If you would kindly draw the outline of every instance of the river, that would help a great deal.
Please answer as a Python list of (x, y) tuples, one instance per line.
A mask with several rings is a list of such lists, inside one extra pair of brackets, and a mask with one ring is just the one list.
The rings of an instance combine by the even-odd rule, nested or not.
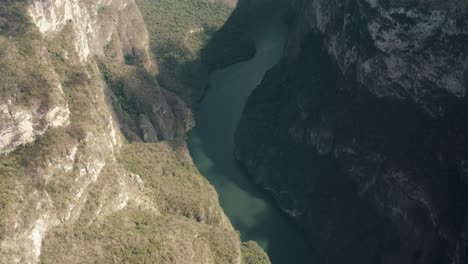
[(234, 134), (246, 101), (249, 95), (261, 81), (265, 72), (277, 63), (281, 56), (285, 40), (286, 29), (277, 6), (260, 13), (252, 24), (257, 50), (255, 57), (248, 61), (238, 63), (212, 73), (209, 80), (209, 90), (198, 109), (197, 120), (197, 126), (190, 132), (188, 140), (189, 148), (195, 163), (203, 175), (208, 179), (218, 192), (220, 203), (233, 225), (240, 233), (242, 241), (254, 240), (265, 249), (274, 264), (291, 264), (312, 263), (311, 251), (303, 236), (283, 212), (273, 203), (269, 197), (252, 182), (250, 178), (239, 169), (233, 157), (234, 145)]

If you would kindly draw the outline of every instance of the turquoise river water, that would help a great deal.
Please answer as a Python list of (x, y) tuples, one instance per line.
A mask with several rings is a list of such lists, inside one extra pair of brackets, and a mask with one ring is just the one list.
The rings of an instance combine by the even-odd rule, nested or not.
[(280, 60), (285, 40), (286, 29), (280, 16), (281, 11), (272, 7), (271, 10), (264, 10), (263, 15), (259, 15), (253, 25), (253, 29), (257, 50), (255, 57), (248, 61), (238, 63), (212, 73), (209, 82), (209, 89), (199, 108), (197, 116), (197, 125), (190, 134), (188, 140), (189, 148), (195, 163), (201, 172), (211, 183), (216, 189), (219, 195), (220, 203), (235, 228), (240, 231), (242, 241), (254, 240), (265, 249), (274, 264), (291, 264), (312, 263), (312, 253), (303, 236), (288, 218), (271, 200), (263, 191), (259, 189), (243, 171), (239, 169), (233, 156), (234, 144), (234, 134), (246, 101), (249, 95), (261, 81), (265, 72), (273, 66)]

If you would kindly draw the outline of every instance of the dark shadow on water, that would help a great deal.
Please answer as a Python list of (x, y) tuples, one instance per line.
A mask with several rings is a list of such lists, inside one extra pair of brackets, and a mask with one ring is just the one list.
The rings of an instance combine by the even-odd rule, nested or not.
[(281, 58), (286, 32), (282, 17), (283, 8), (272, 6), (264, 6), (252, 22), (252, 33), (255, 39), (257, 54), (250, 60), (232, 65), (224, 69), (213, 72), (210, 77), (209, 90), (199, 107), (197, 119), (197, 126), (190, 134), (188, 140), (189, 148), (195, 163), (203, 175), (208, 179), (218, 192), (221, 205), (236, 229), (240, 231), (242, 241), (255, 240), (266, 250), (274, 264), (287, 263), (318, 263), (313, 257), (311, 248), (307, 243), (303, 234), (294, 226), (292, 222), (274, 203), (266, 193), (258, 188), (251, 180), (237, 165), (233, 157), (234, 143), (234, 134), (248, 96), (261, 81), (265, 72), (276, 64)]

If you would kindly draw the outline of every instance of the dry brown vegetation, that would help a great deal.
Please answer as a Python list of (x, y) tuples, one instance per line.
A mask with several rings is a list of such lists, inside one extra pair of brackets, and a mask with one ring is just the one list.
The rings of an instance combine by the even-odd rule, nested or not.
[[(87, 200), (83, 202), (81, 211), (76, 210), (77, 218), (50, 230), (43, 242), (41, 263), (238, 263), (241, 257), (239, 235), (231, 226), (219, 205), (217, 194), (207, 180), (201, 176), (189, 157), (185, 146), (170, 142), (154, 144), (133, 143), (124, 145), (117, 160), (104, 168), (97, 183), (86, 190)], [(11, 204), (24, 206), (29, 221), (38, 220), (34, 210), (21, 203), (17, 190), (20, 185), (25, 196), (36, 191), (45, 192), (53, 205), (52, 214), (66, 212), (75, 193), (74, 188), (78, 173), (76, 167), (69, 172), (51, 176), (46, 182), (40, 173), (42, 168), (46, 168), (52, 157), (65, 157), (72, 143), (79, 146), (80, 159), (97, 153), (88, 153), (92, 149), (84, 142), (87, 133), (103, 135), (104, 121), (97, 109), (108, 106), (96, 106), (96, 94), (107, 85), (109, 89), (108, 99), (118, 98), (114, 101), (126, 114), (124, 122), (137, 127), (134, 121), (154, 99), (151, 95), (158, 87), (156, 72), (148, 71), (138, 57), (126, 56), (123, 61), (111, 55), (116, 51), (116, 47), (108, 46), (104, 58), (90, 58), (86, 65), (81, 64), (75, 50), (71, 25), (66, 25), (61, 32), (42, 38), (24, 15), (25, 1), (7, 1), (0, 3), (0, 66), (3, 72), (0, 76), (0, 91), (1, 95), (20, 94), (19, 102), (39, 102), (47, 107), (51, 82), (57, 80), (61, 82), (71, 113), (71, 124), (65, 128), (51, 129), (33, 143), (18, 149), (6, 157), (0, 157), (0, 240), (5, 236), (6, 223), (10, 232), (14, 232), (8, 219), (14, 210)], [(164, 67), (159, 76), (183, 85), (171, 87), (189, 101), (200, 97), (200, 92), (186, 88), (200, 81), (199, 51), (216, 28), (220, 27), (232, 9), (219, 4), (209, 4), (204, 1), (158, 1), (140, 0), (149, 8), (144, 10), (153, 43), (152, 49)], [(144, 183), (138, 198), (130, 201), (124, 210), (110, 212), (111, 205), (104, 214), (95, 213), (102, 204), (106, 192), (118, 192), (116, 178), (126, 174), (138, 175)], [(192, 27), (201, 25), (206, 29), (187, 38), (187, 33)], [(247, 246), (248, 259), (254, 259), (257, 249)], [(177, 43), (173, 47), (167, 43)], [(105, 201), (111, 204), (115, 201)]]
[(216, 193), (206, 180), (200, 175), (185, 152), (184, 147), (173, 143), (163, 143), (153, 144), (133, 143), (125, 146), (119, 160), (128, 172), (139, 175), (144, 183), (144, 194), (156, 208), (150, 209), (131, 201), (126, 209), (110, 214), (90, 224), (89, 219), (83, 216), (75, 226), (56, 229), (47, 236), (41, 259), (43, 263), (57, 263), (57, 261), (65, 261), (69, 263), (157, 263), (236, 263), (240, 255), (238, 235), (226, 220), (218, 203)]
[(158, 144), (136, 143), (130, 144), (125, 147), (118, 161), (130, 172), (140, 175), (142, 179), (151, 190), (151, 197), (158, 202), (160, 211), (163, 213), (180, 215), (204, 223), (216, 225), (220, 225), (224, 220), (224, 216), (217, 199), (217, 195), (214, 189), (205, 178), (201, 176), (196, 167), (188, 157), (184, 146), (178, 146), (174, 143), (163, 142)]
[(250, 241), (249, 242), (245, 242), (241, 244), (241, 249), (243, 260), (243, 264), (269, 264), (271, 263), (268, 256), (264, 251), (256, 242)]

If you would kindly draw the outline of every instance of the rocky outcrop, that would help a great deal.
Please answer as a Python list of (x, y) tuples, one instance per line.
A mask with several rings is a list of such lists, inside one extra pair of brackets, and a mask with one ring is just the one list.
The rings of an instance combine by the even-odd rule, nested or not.
[[(232, 227), (219, 205), (216, 192), (194, 167), (185, 145), (181, 141), (193, 124), (192, 113), (177, 95), (160, 87), (156, 79), (157, 67), (149, 51), (149, 39), (146, 27), (138, 8), (133, 0), (92, 1), (84, 0), (32, 0), (28, 1), (7, 1), (0, 6), (0, 91), (2, 95), (0, 101), (0, 263), (55, 263), (65, 261), (71, 263), (95, 262), (168, 263), (241, 263), (242, 259), (239, 236)], [(128, 142), (135, 141), (155, 142), (172, 139), (171, 143), (149, 144)]]
[(442, 116), (448, 110), (442, 102), (451, 98), (463, 98), (466, 93), (465, 75), (467, 60), (466, 36), (468, 32), (466, 13), (467, 3), (454, 0), (447, 3), (436, 1), (411, 1), (404, 3), (397, 1), (319, 1), (293, 1), (294, 8), (303, 8), (303, 23), (316, 33), (322, 35), (327, 52), (345, 76), (356, 80), (367, 88), (374, 96), (388, 100), (409, 100), (429, 114), (435, 117)]
[[(69, 36), (74, 38), (74, 48), (78, 55), (81, 62), (86, 63), (91, 56), (97, 57), (101, 64), (111, 63), (126, 64), (130, 66), (124, 72), (116, 66), (105, 69), (107, 84), (112, 92), (116, 92), (113, 86), (118, 85), (117, 89), (126, 90), (126, 94), (120, 94), (126, 101), (131, 100), (133, 104), (137, 104), (137, 100), (144, 104), (138, 110), (149, 116), (157, 130), (159, 140), (168, 140), (183, 137), (192, 118), (190, 112), (185, 105), (178, 104), (177, 109), (173, 109), (168, 104), (168, 100), (174, 101), (173, 97), (167, 94), (156, 81), (156, 77), (149, 74), (139, 73), (137, 67), (131, 67), (140, 64), (150, 73), (155, 71), (155, 64), (150, 60), (149, 49), (149, 37), (144, 21), (135, 2), (125, 0), (92, 2), (75, 0), (59, 1), (32, 1), (28, 7), (28, 12), (34, 23), (42, 34), (49, 37), (66, 29)], [(137, 124), (133, 125), (134, 131), (124, 130), (126, 136), (136, 139), (142, 140), (143, 134), (139, 118), (135, 117), (130, 121)], [(119, 116), (128, 114), (128, 110), (118, 111)], [(109, 80), (113, 77), (118, 77), (118, 80)], [(123, 124), (129, 121), (121, 119)], [(147, 99), (136, 98), (145, 96)], [(185, 111), (180, 109), (185, 107)]]
[(0, 57), (0, 64), (3, 70), (0, 87), (2, 94), (0, 101), (0, 155), (8, 154), (19, 146), (32, 142), (39, 136), (43, 135), (49, 128), (66, 126), (70, 120), (70, 110), (58, 75), (53, 68), (50, 53), (39, 43), (32, 41), (23, 46), (17, 39), (7, 38), (1, 35), (0, 42), (3, 51)]
[(148, 56), (148, 49), (149, 45), (148, 34), (141, 15), (134, 1), (124, 0), (88, 1), (70, 0), (32, 0), (29, 5), (28, 11), (34, 23), (42, 34), (49, 34), (60, 31), (69, 23), (72, 23), (72, 28), (75, 38), (74, 46), (81, 60), (85, 61), (92, 55), (104, 55), (105, 46), (114, 38), (119, 39), (118, 44), (122, 54), (118, 55), (132, 55), (135, 53), (146, 63), (150, 63)]
[[(75, 14), (68, 14), (60, 21), (60, 5), (70, 3), (57, 1), (51, 2), (30, 1), (27, 6), (5, 3), (16, 10), (19, 14), (29, 13), (34, 19), (28, 29), (22, 34), (7, 38), (1, 37), (3, 50), (1, 58), (7, 76), (2, 75), (7, 81), (1, 83), (2, 95), (7, 101), (2, 114), (10, 115), (1, 129), (0, 135), (7, 143), (0, 168), (2, 201), (0, 223), (1, 238), (0, 247), (0, 262), (9, 263), (37, 263), (41, 254), (44, 238), (51, 229), (75, 223), (82, 214), (84, 208), (89, 199), (89, 190), (97, 184), (106, 166), (113, 166), (116, 182), (108, 182), (109, 186), (116, 186), (119, 181), (124, 182), (118, 192), (111, 195), (119, 204), (107, 202), (102, 204), (105, 210), (112, 211), (118, 210), (121, 203), (120, 193), (136, 184), (127, 180), (125, 174), (117, 169), (116, 158), (123, 140), (119, 132), (112, 109), (107, 105), (106, 87), (100, 76), (96, 63), (90, 57), (85, 48), (91, 37), (78, 34), (76, 30), (82, 22)], [(86, 12), (75, 6), (72, 10), (85, 16)], [(88, 26), (90, 31), (95, 30), (98, 24)], [(45, 12), (43, 17), (36, 14), (39, 10)]]
[(8, 154), (19, 146), (31, 143), (39, 136), (43, 135), (47, 131), (49, 127), (59, 127), (67, 125), (69, 121), (70, 112), (67, 104), (63, 97), (63, 92), (59, 83), (55, 88), (56, 91), (50, 91), (56, 94), (54, 97), (57, 101), (53, 107), (48, 109), (41, 109), (40, 105), (23, 107), (18, 105), (14, 105), (10, 98), (5, 104), (0, 107), (1, 114), (0, 119), (1, 123), (0, 128), (0, 155)]
[(467, 76), (466, 72), (468, 9), (464, 1), (408, 1), (340, 1), (298, 0), (290, 2), (291, 10), (290, 19), (292, 27), (282, 62), (268, 73), (262, 83), (250, 97), (236, 135), (236, 157), (260, 185), (272, 192), (282, 208), (306, 230), (313, 244), (329, 263), (466, 263), (465, 217), (467, 208), (465, 165), (468, 128), (465, 124), (467, 104), (466, 100)]

